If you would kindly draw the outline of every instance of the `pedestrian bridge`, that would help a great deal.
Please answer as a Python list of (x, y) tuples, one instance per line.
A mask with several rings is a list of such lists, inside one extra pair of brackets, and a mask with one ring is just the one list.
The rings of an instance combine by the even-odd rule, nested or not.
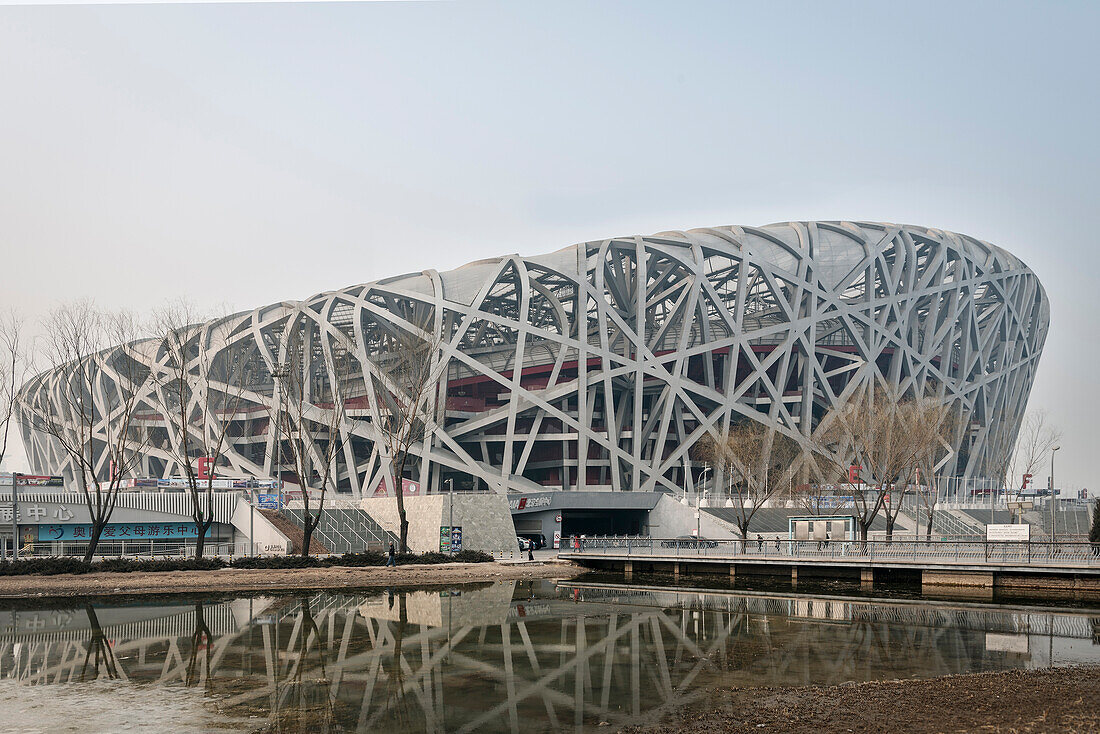
[(1100, 545), (1086, 542), (1004, 542), (920, 540), (829, 541), (809, 540), (697, 540), (692, 538), (606, 537), (602, 538), (565, 539), (559, 557), (593, 568), (623, 571), (628, 577), (637, 572), (666, 572), (674, 574), (789, 575), (793, 582), (805, 577), (859, 578), (861, 582), (919, 581), (923, 585), (966, 586), (1087, 591), (1100, 596)]

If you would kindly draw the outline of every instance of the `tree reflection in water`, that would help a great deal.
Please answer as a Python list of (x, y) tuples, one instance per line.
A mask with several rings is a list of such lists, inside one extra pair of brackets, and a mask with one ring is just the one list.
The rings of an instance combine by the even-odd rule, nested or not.
[(185, 679), (185, 685), (194, 686), (200, 681), (209, 682), (210, 678), (211, 660), (213, 642), (211, 632), (205, 620), (204, 606), (201, 602), (194, 605), (194, 630), (192, 634), (189, 659)]
[(396, 732), (519, 732), (597, 727), (602, 720), (616, 727), (654, 721), (699, 701), (721, 706), (728, 686), (821, 684), (1047, 665), (1052, 650), (1058, 663), (1100, 661), (1096, 617), (1071, 611), (1015, 609), (984, 604), (871, 601), (781, 593), (685, 592), (620, 587), (515, 585), (509, 582), (456, 590), (410, 591), (391, 589), (381, 595), (316, 594), (308, 597), (263, 597), (219, 603), (86, 605), (81, 615), (64, 611), (9, 614), (8, 632), (0, 636), (0, 676), (35, 685), (106, 678), (200, 687), (219, 710), (237, 718), (264, 717), (269, 732), (391, 731)]
[(80, 681), (87, 681), (89, 677), (93, 680), (105, 676), (109, 679), (115, 679), (119, 677), (119, 670), (111, 643), (107, 638), (100, 624), (96, 610), (91, 604), (86, 604), (85, 609), (90, 631), (89, 641), (80, 674)]
[(333, 730), (334, 712), (334, 699), (326, 666), (329, 651), (313, 616), (310, 597), (300, 597), (287, 649), (294, 650), (296, 654), (288, 658), (286, 675), (278, 678), (274, 690), (274, 702), (270, 724), (266, 731), (291, 733), (306, 732), (325, 734)]

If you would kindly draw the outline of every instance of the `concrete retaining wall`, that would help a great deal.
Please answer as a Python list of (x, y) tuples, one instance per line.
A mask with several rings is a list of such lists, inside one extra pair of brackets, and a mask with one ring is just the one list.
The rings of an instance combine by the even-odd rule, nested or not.
[[(490, 552), (509, 552), (516, 549), (516, 537), (507, 499), (504, 495), (492, 493), (456, 493), (452, 495), (440, 494), (403, 498), (409, 525), (408, 544), (411, 552), (440, 551), (440, 527), (452, 524), (450, 505), (453, 496), (453, 525), (462, 528), (462, 548)], [(363, 498), (361, 508), (386, 530), (398, 535), (400, 530), (396, 498), (391, 497)]]

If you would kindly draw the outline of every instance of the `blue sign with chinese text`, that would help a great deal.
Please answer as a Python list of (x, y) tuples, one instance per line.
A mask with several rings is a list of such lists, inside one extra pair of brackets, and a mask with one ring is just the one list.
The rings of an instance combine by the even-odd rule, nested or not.
[(279, 495), (276, 493), (258, 493), (257, 498), (257, 506), (263, 509), (280, 509), (279, 499)]
[[(123, 540), (170, 540), (193, 539), (198, 537), (198, 526), (192, 522), (164, 522), (162, 523), (124, 523), (108, 524), (101, 535), (100, 541)], [(39, 524), (38, 529), (38, 541), (89, 541), (91, 534), (91, 524)]]

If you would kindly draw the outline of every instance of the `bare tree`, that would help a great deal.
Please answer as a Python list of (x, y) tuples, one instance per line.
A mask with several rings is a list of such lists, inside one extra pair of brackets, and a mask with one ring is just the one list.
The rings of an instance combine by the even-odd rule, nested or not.
[(22, 340), (23, 321), (13, 312), (0, 319), (0, 466), (7, 454), (8, 443), (13, 420), (16, 415), (16, 407), (19, 388), (26, 380), (29, 370), (25, 346)]
[[(295, 331), (289, 336), (283, 372), (275, 379), (277, 395), (272, 412), (272, 419), (281, 435), (280, 443), (285, 442), (302, 492), (303, 508), (303, 542), (300, 555), (308, 557), (313, 533), (322, 520), (326, 493), (331, 488), (334, 492), (338, 481), (337, 462), (348, 431), (344, 393), (355, 359), (344, 345), (332, 343), (292, 326)], [(320, 494), (317, 506), (312, 505), (311, 487), (318, 487)]]
[(761, 506), (778, 493), (789, 487), (803, 452), (799, 444), (787, 436), (756, 422), (746, 422), (732, 427), (719, 441), (709, 436), (696, 444), (694, 455), (722, 467), (731, 479), (731, 498), (734, 502), (735, 521), (741, 535), (743, 543), (747, 542), (752, 519)]
[(432, 311), (413, 321), (411, 331), (393, 330), (384, 338), (379, 358), (379, 374), (372, 375), (376, 395), (380, 397), (383, 420), (380, 432), (392, 463), (394, 488), (399, 516), (399, 542), (401, 552), (408, 552), (408, 521), (404, 502), (403, 481), (406, 470), (414, 460), (413, 447), (423, 440), (432, 415), (432, 398), (437, 394), (445, 363), (438, 358), (443, 335), (435, 328)]
[(187, 482), (192, 518), (197, 528), (196, 557), (203, 558), (206, 537), (214, 521), (213, 487), (217, 468), (223, 461), (234, 416), (242, 404), (248, 380), (247, 364), (230, 347), (231, 324), (223, 319), (212, 320), (197, 313), (187, 302), (169, 303), (154, 313), (153, 329), (162, 336), (158, 344), (151, 375), (168, 432), (162, 448), (170, 457)]
[(1034, 475), (1044, 468), (1051, 449), (1057, 446), (1062, 436), (1062, 431), (1050, 423), (1047, 413), (1042, 409), (1028, 411), (1021, 425), (1010, 465), (1011, 482), (1022, 488), (1024, 475)]
[(838, 482), (848, 482), (861, 540), (865, 541), (875, 516), (885, 510), (889, 538), (905, 489), (911, 484), (921, 457), (929, 451), (930, 437), (939, 434), (929, 426), (935, 422), (929, 418), (926, 425), (919, 417), (925, 412), (937, 414), (934, 399), (904, 398), (895, 391), (877, 387), (857, 391), (823, 419), (818, 437), (820, 458)]
[[(892, 539), (897, 518), (903, 506), (906, 495), (915, 494), (925, 510), (928, 518), (928, 531), (930, 535), (937, 494), (935, 483), (935, 472), (941, 460), (951, 453), (951, 440), (957, 421), (952, 410), (936, 397), (927, 396), (918, 398), (901, 400), (894, 408), (894, 419), (901, 434), (900, 459), (907, 455), (911, 457), (907, 466), (903, 466), (884, 498), (883, 505), (887, 539)], [(930, 481), (932, 488), (930, 497), (921, 481)]]
[[(141, 398), (149, 371), (135, 355), (142, 346), (140, 328), (131, 313), (102, 311), (88, 299), (54, 309), (44, 325), (44, 355), (53, 368), (39, 378), (46, 382), (33, 391), (26, 406), (30, 427), (49, 436), (55, 448), (66, 458), (89, 511), (91, 528), (84, 560), (90, 562), (112, 514), (124, 478), (139, 465), (149, 438), (149, 430), (143, 423)], [(115, 345), (125, 345), (120, 349), (109, 349)]]

